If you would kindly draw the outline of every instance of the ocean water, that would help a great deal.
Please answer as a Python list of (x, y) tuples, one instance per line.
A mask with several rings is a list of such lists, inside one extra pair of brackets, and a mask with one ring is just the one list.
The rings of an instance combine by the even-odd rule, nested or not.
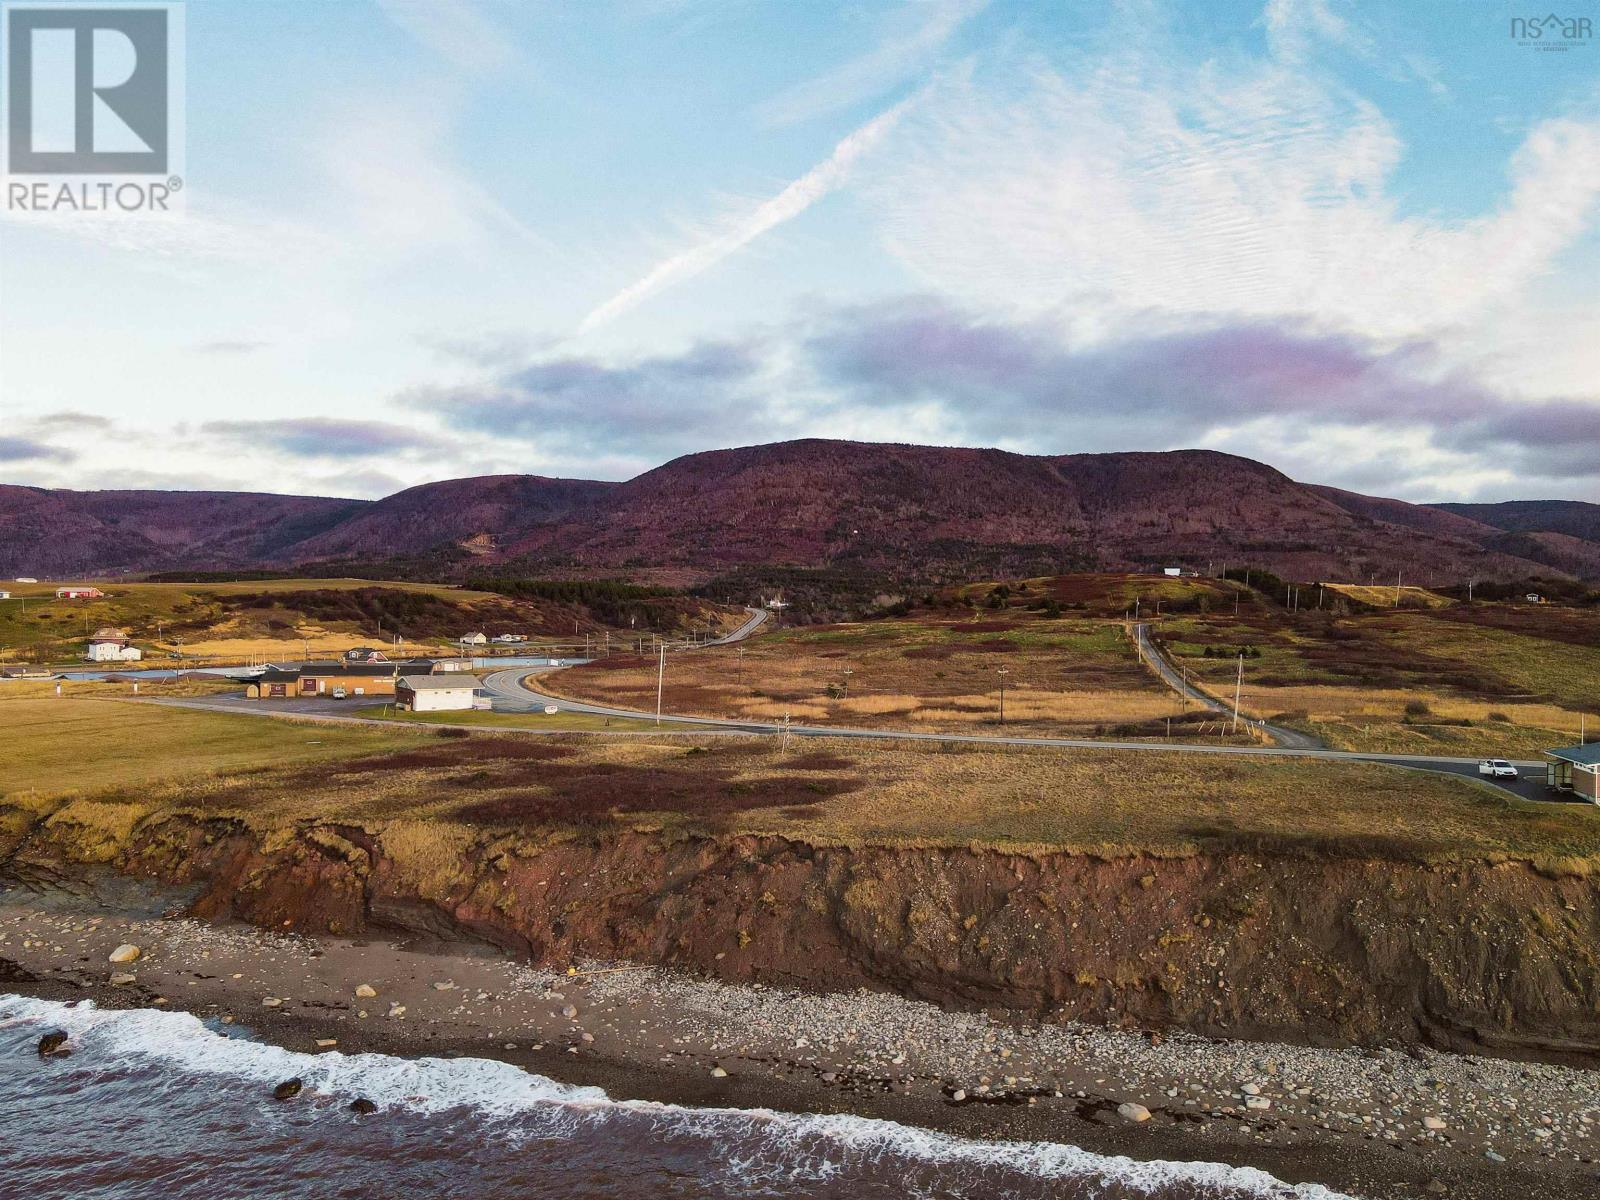
[[(266, 1197), (449, 1197), (617, 1200), (642, 1197), (975, 1198), (1049, 1197), (1053, 1200), (1344, 1200), (1316, 1184), (1290, 1187), (1257, 1170), (1205, 1163), (1137, 1162), (1056, 1144), (976, 1141), (850, 1115), (807, 1116), (758, 1110), (712, 1109), (611, 1099), (599, 1089), (569, 1086), (494, 1060), (295, 1053), (254, 1039), (236, 1027), (211, 1026), (186, 1013), (100, 1008), (0, 994), (0, 1197), (10, 1200)], [(70, 1057), (40, 1059), (38, 1038), (56, 1029), (69, 1034)], [(273, 1100), (272, 1087), (294, 1077), (305, 1087), (293, 1101)], [(372, 1100), (380, 1111), (360, 1116), (348, 1108), (356, 1097)]]

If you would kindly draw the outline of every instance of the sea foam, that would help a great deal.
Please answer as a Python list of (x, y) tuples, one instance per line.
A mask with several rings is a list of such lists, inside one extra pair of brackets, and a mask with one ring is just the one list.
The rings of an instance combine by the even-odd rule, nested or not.
[(107, 1071), (161, 1066), (172, 1071), (274, 1084), (290, 1077), (300, 1078), (308, 1092), (370, 1099), (382, 1106), (428, 1115), (466, 1108), (489, 1120), (541, 1117), (540, 1137), (614, 1120), (646, 1123), (662, 1134), (713, 1141), (731, 1151), (725, 1163), (737, 1173), (751, 1177), (780, 1173), (788, 1179), (830, 1177), (844, 1160), (897, 1160), (945, 1168), (1001, 1169), (1045, 1180), (1114, 1183), (1125, 1191), (1157, 1193), (1180, 1185), (1226, 1195), (1306, 1200), (1352, 1200), (1317, 1183), (1289, 1185), (1258, 1169), (1211, 1162), (1140, 1161), (1057, 1143), (977, 1140), (850, 1114), (793, 1114), (764, 1109), (702, 1108), (646, 1101), (613, 1100), (600, 1088), (568, 1085), (496, 1060), (475, 1058), (405, 1058), (383, 1054), (301, 1053), (242, 1036), (217, 1033), (192, 1014), (154, 1010), (104, 1010), (85, 1000), (74, 1004), (0, 994), (0, 1032), (23, 1025), (64, 1029), (70, 1036), (78, 1064), (103, 1063)]

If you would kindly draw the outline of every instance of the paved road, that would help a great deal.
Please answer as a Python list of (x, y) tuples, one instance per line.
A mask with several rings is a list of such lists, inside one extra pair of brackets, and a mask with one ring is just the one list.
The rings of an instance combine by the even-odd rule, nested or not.
[(747, 607), (745, 611), (749, 614), (749, 619), (737, 629), (721, 638), (702, 643), (706, 646), (717, 646), (733, 644), (746, 639), (759, 629), (769, 619), (769, 611), (762, 608)]
[[(1189, 683), (1180, 668), (1172, 662), (1150, 637), (1148, 623), (1140, 622), (1133, 625), (1135, 647), (1141, 658), (1152, 667), (1171, 688), (1207, 710), (1229, 718), (1233, 715), (1232, 706)], [(1262, 721), (1240, 717), (1242, 721), (1260, 730), (1278, 746), (1297, 749), (1321, 749), (1326, 745), (1320, 739), (1300, 731)]]

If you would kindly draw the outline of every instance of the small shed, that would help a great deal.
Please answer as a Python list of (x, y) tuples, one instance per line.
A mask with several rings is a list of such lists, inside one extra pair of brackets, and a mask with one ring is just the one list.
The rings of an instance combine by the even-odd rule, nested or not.
[(55, 594), (57, 599), (63, 599), (67, 600), (100, 598), (105, 595), (99, 588), (91, 586), (74, 586), (57, 587)]
[(459, 644), (466, 645), (484, 645), (488, 643), (488, 638), (486, 634), (481, 632), (474, 632), (463, 635), (459, 638)]
[(1547, 784), (1554, 789), (1571, 792), (1592, 803), (1600, 803), (1600, 741), (1571, 747), (1544, 751), (1547, 761)]
[(480, 686), (479, 679), (469, 674), (454, 673), (446, 675), (428, 675), (402, 676), (396, 686), (396, 705), (416, 712), (458, 710), (469, 710), (473, 708), (474, 689)]

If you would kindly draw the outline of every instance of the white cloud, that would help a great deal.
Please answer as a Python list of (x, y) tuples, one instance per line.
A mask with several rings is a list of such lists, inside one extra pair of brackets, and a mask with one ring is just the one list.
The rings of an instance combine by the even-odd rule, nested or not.
[(578, 326), (580, 335), (594, 330), (662, 289), (704, 272), (764, 234), (795, 217), (841, 185), (857, 162), (884, 139), (918, 98), (914, 95), (873, 118), (840, 141), (828, 158), (766, 200), (727, 221), (721, 230), (711, 233), (688, 248), (664, 258), (642, 276), (590, 312)]
[(1134, 45), (1073, 66), (1004, 63), (976, 79), (943, 80), (895, 138), (895, 152), (866, 184), (891, 253), (933, 290), (1000, 309), (1070, 310), (1073, 333), (1086, 338), (1149, 317), (1301, 318), (1375, 337), (1398, 339), (1468, 325), (1533, 284), (1592, 221), (1600, 191), (1600, 121), (1553, 118), (1535, 125), (1509, 165), (1512, 187), (1497, 207), (1467, 220), (1400, 214), (1389, 187), (1406, 148), (1380, 110), (1293, 59), (1215, 60), (1190, 68), (1158, 47)]
[(897, 15), (902, 25), (907, 17), (920, 18), (910, 31), (897, 30), (868, 52), (820, 76), (795, 85), (761, 105), (756, 117), (768, 126), (792, 124), (835, 111), (884, 93), (922, 69), (966, 22), (987, 6), (988, 0), (933, 0), (905, 5)]

